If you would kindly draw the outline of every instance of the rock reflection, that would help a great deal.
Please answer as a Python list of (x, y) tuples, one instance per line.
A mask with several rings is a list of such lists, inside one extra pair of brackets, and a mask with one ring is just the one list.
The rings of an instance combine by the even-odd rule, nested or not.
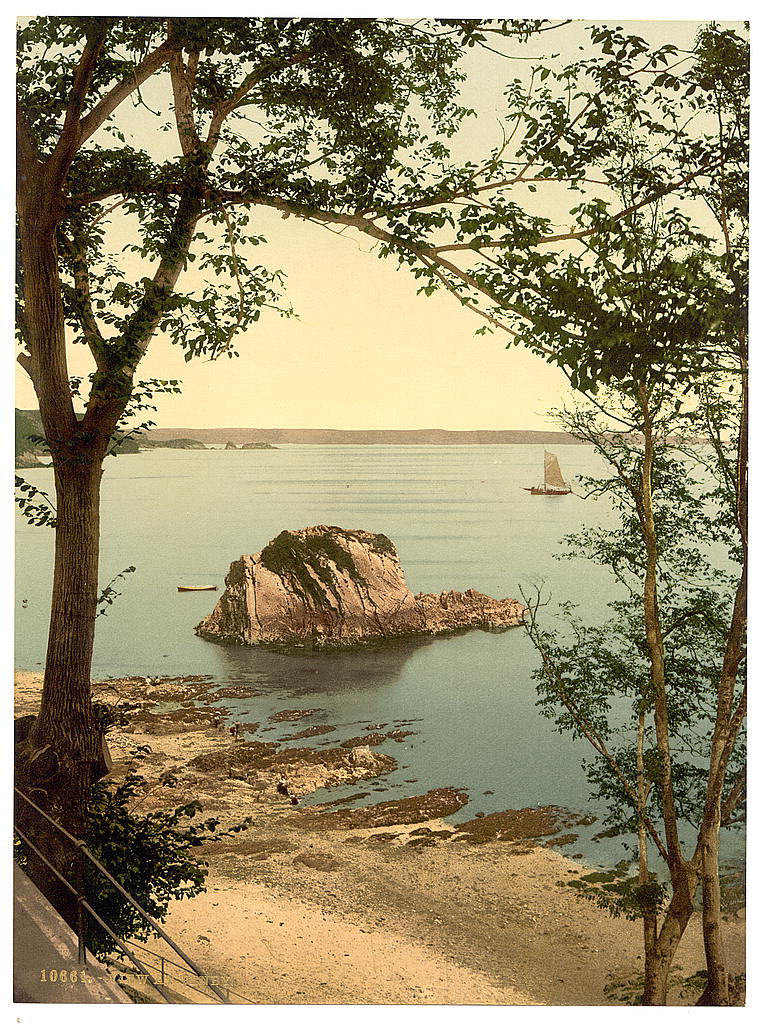
[(216, 646), (217, 657), (221, 660), (221, 676), (233, 682), (252, 683), (263, 693), (267, 691), (282, 691), (297, 697), (319, 693), (335, 694), (353, 690), (370, 690), (391, 685), (399, 679), (407, 663), (414, 654), (432, 642), (430, 638), (386, 641), (368, 648), (335, 652), (299, 651), (287, 653), (252, 647)]

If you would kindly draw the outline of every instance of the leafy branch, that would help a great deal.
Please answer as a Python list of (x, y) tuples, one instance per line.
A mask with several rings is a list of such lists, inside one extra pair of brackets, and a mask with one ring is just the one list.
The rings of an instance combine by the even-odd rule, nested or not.
[[(136, 571), (136, 566), (130, 565), (117, 574), (101, 592), (97, 600), (97, 606), (102, 605), (111, 606), (122, 592), (115, 589), (114, 585), (128, 575)], [(97, 610), (97, 615), (106, 615), (108, 607), (104, 607)]]
[(15, 486), (17, 492), (14, 499), (21, 512), (30, 524), (36, 526), (47, 526), (55, 529), (56, 523), (56, 509), (48, 494), (17, 475), (15, 479)]

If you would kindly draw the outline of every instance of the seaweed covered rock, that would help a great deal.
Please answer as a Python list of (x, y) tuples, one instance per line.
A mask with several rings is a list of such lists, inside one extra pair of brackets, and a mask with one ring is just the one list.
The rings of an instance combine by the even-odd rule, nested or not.
[(189, 767), (199, 772), (244, 780), (264, 794), (265, 799), (281, 799), (288, 795), (300, 796), (322, 788), (338, 785), (348, 785), (394, 771), (398, 763), (389, 756), (372, 751), (367, 747), (348, 749), (338, 747), (325, 749), (298, 747), (280, 748), (276, 742), (245, 741), (198, 756), (189, 763)]
[(496, 600), (473, 590), (414, 595), (408, 588), (395, 547), (385, 535), (328, 526), (316, 526), (297, 531), (284, 531), (258, 554), (242, 556), (231, 564), (224, 592), (213, 612), (197, 626), (196, 632), (204, 638), (236, 644), (299, 644), (320, 647), (345, 647), (372, 640), (403, 636), (435, 635), (475, 628), (494, 630), (520, 625), (524, 608), (514, 599)]

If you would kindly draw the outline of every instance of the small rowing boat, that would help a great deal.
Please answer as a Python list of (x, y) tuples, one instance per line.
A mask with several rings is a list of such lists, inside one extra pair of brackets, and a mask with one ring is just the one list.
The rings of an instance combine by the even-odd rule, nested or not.
[(177, 587), (178, 592), (210, 591), (215, 591), (219, 588), (215, 585), (195, 585), (185, 586), (181, 585)]

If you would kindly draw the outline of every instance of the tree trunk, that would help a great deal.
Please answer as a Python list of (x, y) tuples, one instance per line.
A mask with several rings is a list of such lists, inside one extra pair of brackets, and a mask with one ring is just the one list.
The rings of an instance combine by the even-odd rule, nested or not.
[[(48, 814), (77, 838), (83, 834), (88, 795), (93, 782), (105, 773), (101, 736), (92, 710), (90, 674), (98, 587), (100, 457), (87, 453), (79, 460), (66, 460), (55, 469), (57, 509), (57, 521), (51, 614), (41, 710), (28, 734), (17, 748), (17, 786)], [(17, 822), (56, 869), (71, 880), (78, 850), (23, 800), (17, 800)], [(35, 854), (28, 857), (31, 877), (70, 921), (75, 910), (70, 895)]]
[[(637, 825), (637, 835), (639, 851), (639, 887), (648, 887), (650, 880), (647, 831), (642, 815), (647, 801), (648, 793), (645, 774), (644, 757), (645, 723), (645, 714), (642, 710), (638, 716), (636, 752), (638, 820)], [(653, 968), (655, 945), (657, 938), (657, 911), (649, 906), (645, 900), (642, 913), (643, 927), (645, 975), (645, 991), (654, 984)]]
[(38, 743), (50, 743), (58, 751), (67, 752), (81, 762), (96, 761), (93, 720), (90, 698), (90, 676), (98, 592), (99, 538), (99, 492), (102, 472), (101, 458), (88, 451), (71, 463), (67, 460), (55, 469), (57, 517), (51, 611), (41, 711), (32, 732), (32, 739)]
[(736, 521), (742, 542), (742, 570), (734, 598), (733, 613), (726, 641), (717, 699), (717, 707), (711, 746), (708, 787), (698, 842), (701, 859), (703, 907), (702, 920), (703, 938), (708, 978), (706, 987), (699, 1000), (699, 1005), (730, 1006), (729, 976), (726, 968), (721, 923), (721, 884), (719, 870), (720, 831), (722, 823), (722, 796), (726, 773), (736, 740), (745, 717), (745, 690), (736, 703), (735, 694), (739, 669), (745, 657), (747, 609), (748, 510), (747, 502), (748, 472), (748, 380), (744, 349), (746, 336), (742, 336), (742, 405), (738, 449), (735, 471)]
[(642, 1005), (666, 1005), (670, 970), (680, 942), (694, 910), (694, 896), (697, 885), (697, 872), (687, 864), (672, 877), (673, 887), (673, 895), (657, 936), (649, 963), (645, 965), (645, 985), (642, 1001)]
[(700, 835), (702, 863), (702, 930), (708, 977), (706, 987), (699, 1000), (699, 1005), (730, 1006), (729, 991), (729, 979), (725, 959), (721, 925), (721, 885), (719, 873), (719, 836), (721, 825), (720, 819), (710, 815), (710, 820), (703, 823)]
[[(24, 728), (16, 746), (16, 784), (20, 790), (76, 837), (82, 835), (89, 788), (104, 771), (100, 736), (91, 705), (90, 674), (98, 591), (99, 495), (103, 458), (110, 439), (95, 431), (83, 431), (75, 416), (69, 384), (55, 226), (61, 211), (61, 197), (38, 167), (29, 162), (20, 178), (19, 216), (24, 294), (24, 334), (31, 358), (25, 363), (33, 380), (54, 467), (57, 517), (51, 613), (41, 710), (31, 727)], [(77, 850), (20, 797), (16, 802), (17, 824), (60, 873), (69, 878)], [(32, 852), (28, 857), (30, 875), (70, 920), (72, 908), (66, 889)]]

